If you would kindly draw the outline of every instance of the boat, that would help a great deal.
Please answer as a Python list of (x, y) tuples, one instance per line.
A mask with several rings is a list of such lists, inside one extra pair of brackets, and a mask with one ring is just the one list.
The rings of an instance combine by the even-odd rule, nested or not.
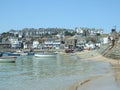
[(21, 55), (17, 53), (7, 52), (2, 52), (2, 56), (19, 56)]
[(27, 55), (29, 56), (33, 56), (34, 54), (34, 52), (28, 52)]
[(20, 56), (20, 54), (16, 53), (9, 53), (8, 56)]
[(13, 56), (1, 56), (0, 59), (0, 63), (3, 62), (1, 63), (6, 63), (15, 62), (17, 57)]
[(4, 63), (15, 62), (17, 57), (15, 56), (3, 56), (3, 53), (0, 53), (0, 62)]
[(23, 50), (19, 50), (15, 52), (15, 54), (19, 54), (23, 56), (26, 56), (27, 54), (28, 53), (23, 51)]
[(39, 57), (56, 57), (56, 54), (54, 53), (37, 53), (35, 54), (34, 55), (34, 56)]

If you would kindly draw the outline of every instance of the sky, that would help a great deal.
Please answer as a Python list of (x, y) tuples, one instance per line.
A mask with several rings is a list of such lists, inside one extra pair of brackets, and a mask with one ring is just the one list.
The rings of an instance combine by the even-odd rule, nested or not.
[(111, 32), (111, 29), (114, 28), (115, 25), (118, 32), (120, 29), (120, 0), (0, 0), (0, 33), (9, 31), (10, 29), (21, 30), (24, 28), (56, 28), (56, 27), (60, 28), (64, 28), (73, 29), (76, 27), (83, 27), (96, 28), (100, 28), (104, 29), (104, 32), (107, 33)]

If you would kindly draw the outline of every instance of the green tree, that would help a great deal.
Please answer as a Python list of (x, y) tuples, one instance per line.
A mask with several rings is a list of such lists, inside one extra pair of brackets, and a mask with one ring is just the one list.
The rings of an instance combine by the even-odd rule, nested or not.
[(14, 36), (14, 34), (12, 33), (6, 32), (5, 34), (5, 32), (1, 34), (1, 37), (4, 38), (10, 36)]

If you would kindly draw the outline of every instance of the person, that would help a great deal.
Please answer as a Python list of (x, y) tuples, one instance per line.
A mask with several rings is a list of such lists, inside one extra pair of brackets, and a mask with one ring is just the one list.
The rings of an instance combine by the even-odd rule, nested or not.
[(112, 48), (115, 44), (115, 40), (113, 38), (112, 43)]

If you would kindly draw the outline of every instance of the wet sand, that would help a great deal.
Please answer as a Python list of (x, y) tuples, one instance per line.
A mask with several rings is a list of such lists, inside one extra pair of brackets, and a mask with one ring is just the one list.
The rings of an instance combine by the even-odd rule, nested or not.
[(113, 64), (114, 73), (102, 76), (90, 77), (88, 77), (90, 78), (76, 83), (69, 88), (68, 90), (120, 90), (120, 84), (117, 83), (120, 82), (120, 67), (119, 60), (115, 60), (113, 59), (107, 58), (99, 54), (100, 53), (95, 50), (92, 51), (88, 51), (78, 52), (75, 53), (76, 56), (85, 60), (91, 60), (102, 61), (110, 63), (112, 66)]
[(92, 51), (85, 50), (87, 51), (80, 52), (76, 52), (75, 55), (83, 59), (87, 60), (91, 60), (102, 61), (107, 62), (113, 65), (116, 64), (114, 65), (119, 64), (120, 64), (120, 60), (110, 59), (112, 58), (107, 58), (103, 56), (96, 50), (90, 50)]
[(110, 75), (108, 76), (106, 76), (98, 78), (94, 80), (89, 81), (91, 82), (86, 83), (83, 85), (82, 85), (75, 90), (120, 90), (120, 88), (118, 87), (114, 78), (114, 76)]

